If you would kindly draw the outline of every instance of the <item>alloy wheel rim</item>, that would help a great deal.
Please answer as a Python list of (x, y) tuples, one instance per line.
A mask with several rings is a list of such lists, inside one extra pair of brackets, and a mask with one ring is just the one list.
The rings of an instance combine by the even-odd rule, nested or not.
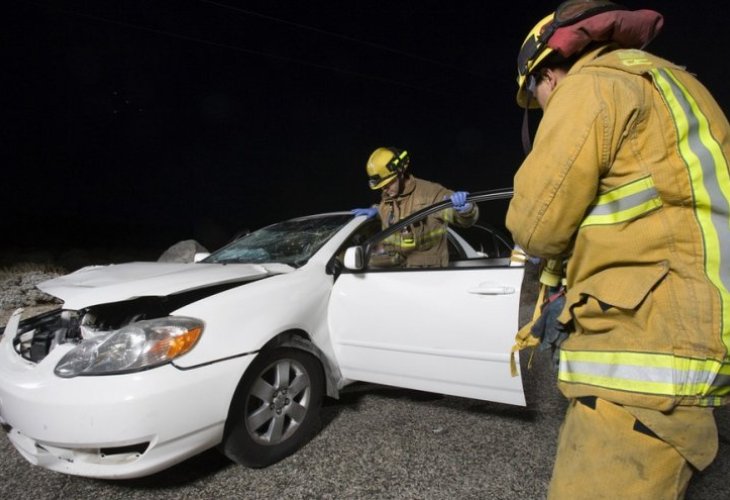
[(247, 398), (245, 412), (245, 424), (248, 433), (255, 442), (265, 445), (276, 445), (291, 437), (301, 425), (309, 410), (311, 399), (311, 382), (307, 372), (298, 361), (291, 359), (279, 359), (267, 366), (257, 377), (252, 385)]

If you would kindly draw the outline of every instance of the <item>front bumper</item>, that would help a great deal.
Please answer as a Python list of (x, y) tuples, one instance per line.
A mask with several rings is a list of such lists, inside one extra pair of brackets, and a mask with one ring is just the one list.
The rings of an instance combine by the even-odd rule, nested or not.
[(220, 443), (231, 399), (239, 380), (254, 356), (249, 355), (186, 370), (167, 365), (138, 373), (102, 376), (86, 376), (64, 379), (54, 376), (53, 367), (72, 346), (58, 346), (37, 365), (23, 359), (15, 352), (9, 334), (0, 337), (0, 422), (8, 432), (8, 439), (29, 462), (55, 471), (82, 476), (115, 479), (139, 477), (159, 471)]

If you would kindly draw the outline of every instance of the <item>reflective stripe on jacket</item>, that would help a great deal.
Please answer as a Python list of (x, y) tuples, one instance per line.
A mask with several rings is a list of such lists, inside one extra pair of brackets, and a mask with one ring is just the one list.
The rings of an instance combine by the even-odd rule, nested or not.
[(570, 256), (567, 269), (567, 298), (561, 321), (574, 323), (575, 332), (562, 344), (558, 384), (567, 397), (593, 395), (624, 404), (664, 410), (680, 405), (717, 406), (730, 400), (730, 172), (730, 124), (709, 92), (686, 70), (640, 50), (617, 50), (604, 46), (585, 54), (551, 93), (532, 150), (515, 177), (515, 192), (506, 221), (517, 243), (530, 254), (545, 257)]

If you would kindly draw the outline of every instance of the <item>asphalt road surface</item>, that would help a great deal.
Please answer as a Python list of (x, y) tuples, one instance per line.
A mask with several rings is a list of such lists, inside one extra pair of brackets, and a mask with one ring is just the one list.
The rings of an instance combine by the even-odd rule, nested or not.
[[(528, 404), (526, 408), (367, 384), (357, 384), (348, 388), (339, 400), (328, 400), (323, 410), (323, 431), (299, 452), (268, 468), (255, 470), (234, 465), (213, 449), (156, 475), (135, 480), (107, 481), (67, 476), (30, 465), (17, 453), (7, 439), (0, 435), (0, 499), (158, 499), (215, 498), (276, 499), (544, 499), (552, 467), (558, 431), (566, 403), (555, 388), (553, 368), (547, 356), (537, 355), (530, 370), (522, 363)], [(687, 495), (687, 499), (730, 499), (730, 406), (716, 412), (721, 441), (719, 455), (710, 468), (694, 477)]]

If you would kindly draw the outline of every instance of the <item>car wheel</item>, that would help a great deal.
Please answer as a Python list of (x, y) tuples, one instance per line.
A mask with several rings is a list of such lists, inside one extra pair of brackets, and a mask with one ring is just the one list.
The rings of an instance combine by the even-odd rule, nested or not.
[(260, 353), (247, 370), (237, 388), (232, 401), (221, 447), (224, 454), (235, 462), (250, 467), (264, 467), (279, 461), (297, 450), (316, 434), (320, 425), (320, 412), (324, 391), (324, 375), (320, 362), (313, 355), (297, 349), (283, 348)]

